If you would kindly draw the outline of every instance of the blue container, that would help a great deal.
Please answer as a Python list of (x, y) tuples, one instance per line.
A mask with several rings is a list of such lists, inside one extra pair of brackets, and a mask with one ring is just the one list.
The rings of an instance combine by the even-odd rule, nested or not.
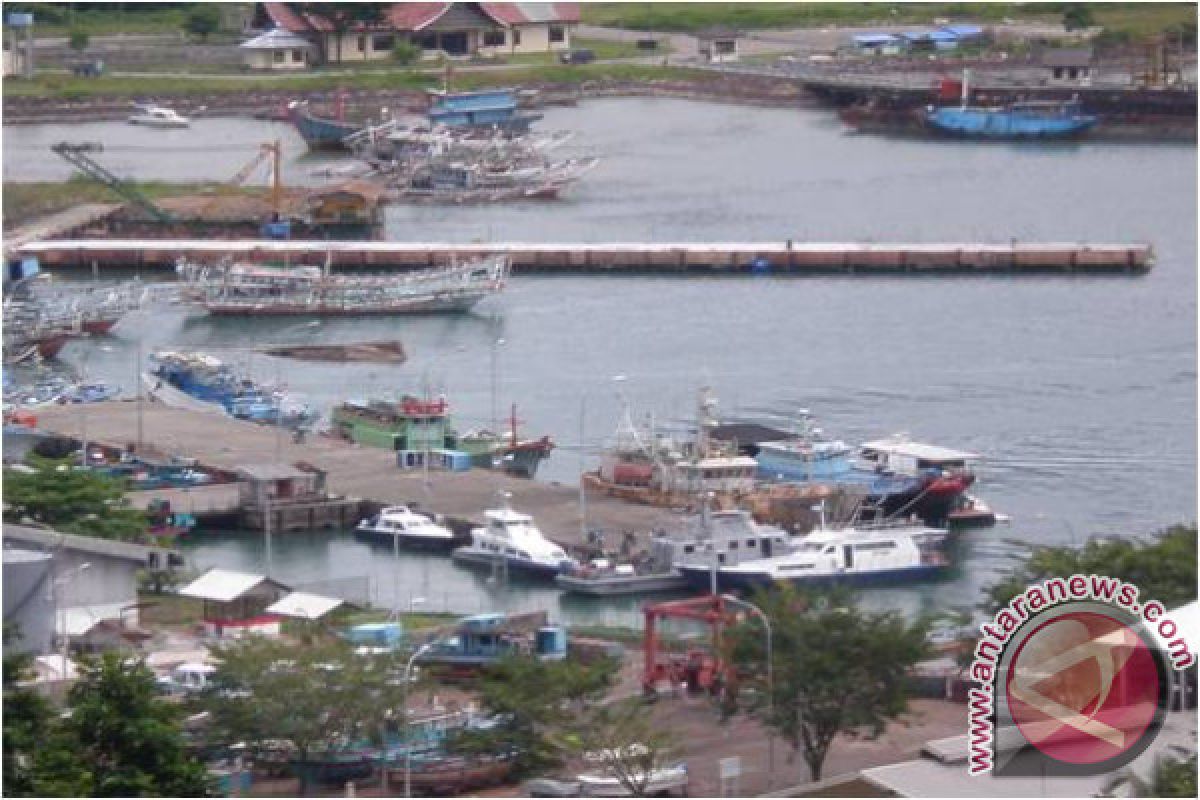
[(535, 655), (542, 660), (560, 660), (565, 659), (567, 652), (567, 634), (565, 628), (558, 626), (548, 626), (537, 629), (535, 643)]
[(405, 635), (402, 624), (395, 622), (387, 623), (371, 623), (354, 626), (343, 632), (343, 638), (355, 645), (386, 648), (393, 649), (403, 641)]
[(462, 630), (472, 632), (489, 632), (497, 629), (502, 626), (506, 619), (506, 615), (502, 613), (489, 613), (470, 616), (461, 620), (460, 626)]
[(266, 238), (283, 240), (290, 238), (290, 222), (285, 220), (283, 221), (264, 223), (262, 229), (263, 234)]

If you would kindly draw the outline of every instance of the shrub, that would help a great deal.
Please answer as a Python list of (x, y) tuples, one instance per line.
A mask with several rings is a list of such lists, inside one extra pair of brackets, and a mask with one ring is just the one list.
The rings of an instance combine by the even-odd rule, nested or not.
[(393, 60), (399, 64), (404, 65), (410, 65), (419, 59), (421, 52), (421, 48), (413, 43), (406, 41), (400, 41), (394, 47), (392, 53)]

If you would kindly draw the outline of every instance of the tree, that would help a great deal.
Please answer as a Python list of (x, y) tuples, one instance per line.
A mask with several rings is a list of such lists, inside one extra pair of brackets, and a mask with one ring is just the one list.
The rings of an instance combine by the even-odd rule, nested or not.
[(81, 676), (66, 697), (70, 713), (43, 728), (32, 764), (31, 794), (38, 796), (84, 796), (107, 797), (153, 796), (209, 796), (211, 787), (205, 766), (186, 754), (179, 724), (180, 709), (157, 696), (153, 674), (143, 663), (126, 663), (119, 654), (110, 653), (97, 660), (85, 660), (80, 663)]
[(771, 621), (773, 640), (773, 693), (768, 694), (766, 683), (766, 650), (760, 622), (750, 618), (729, 632), (728, 648), (738, 674), (738, 685), (757, 690), (749, 700), (736, 689), (727, 693), (727, 713), (742, 708), (756, 714), (803, 758), (814, 781), (821, 779), (822, 767), (835, 736), (864, 729), (874, 737), (884, 732), (887, 722), (907, 710), (906, 676), (909, 668), (927, 654), (927, 622), (909, 622), (896, 612), (870, 613), (859, 610), (848, 592), (836, 591), (824, 595), (804, 592), (785, 585), (758, 592), (753, 599)]
[(88, 47), (90, 40), (89, 33), (83, 29), (72, 29), (69, 34), (68, 42), (71, 49), (78, 53), (82, 53)]
[(1137, 587), (1143, 600), (1157, 600), (1170, 609), (1196, 599), (1197, 571), (1197, 526), (1193, 525), (1175, 525), (1146, 540), (1129, 539), (1091, 539), (1082, 548), (1058, 547), (1042, 547), (1033, 549), (1026, 561), (998, 583), (988, 588), (989, 610), (995, 611), (1004, 606), (1027, 587), (1052, 577), (1068, 577), (1074, 574), (1097, 574), (1120, 579)]
[[(328, 21), (336, 38), (338, 64), (342, 59), (341, 45), (344, 34), (356, 25), (368, 26), (379, 22), (383, 17), (385, 9), (391, 5), (387, 3), (367, 2), (342, 3), (334, 2), (315, 2), (303, 4), (305, 13), (322, 17)], [(328, 35), (323, 40), (324, 60), (329, 62), (328, 43)]]
[(415, 62), (420, 56), (421, 52), (421, 48), (415, 44), (409, 41), (400, 41), (394, 46), (392, 54), (393, 60), (399, 64), (407, 66)]
[(185, 30), (203, 40), (207, 39), (208, 35), (217, 31), (220, 24), (220, 10), (218, 6), (208, 3), (203, 3), (195, 5), (185, 19), (184, 26)]
[(1128, 795), (1138, 797), (1166, 797), (1193, 798), (1197, 797), (1197, 756), (1194, 754), (1187, 758), (1179, 759), (1167, 756), (1158, 758), (1155, 763), (1153, 772), (1148, 780), (1141, 778), (1131, 769), (1125, 769), (1104, 787), (1104, 794), (1108, 796)]
[[(405, 686), (396, 671), (393, 656), (359, 656), (343, 641), (296, 644), (256, 637), (220, 648), (215, 652), (219, 662), (214, 684), (219, 688), (201, 701), (203, 706), (213, 714), (214, 733), (227, 744), (239, 741), (252, 743), (281, 738), (291, 742), (301, 763), (344, 738), (367, 738), (378, 740), (381, 729), (389, 722), (401, 724), (396, 710), (404, 708)], [(301, 793), (307, 792), (308, 772), (300, 769)]]
[(1063, 16), (1062, 23), (1065, 30), (1069, 31), (1083, 30), (1093, 26), (1095, 23), (1091, 9), (1086, 4), (1070, 4), (1063, 11)]
[(142, 511), (130, 508), (125, 497), (125, 487), (120, 481), (82, 469), (72, 467), (69, 462), (46, 459), (34, 455), (29, 458), (34, 472), (4, 470), (3, 487), (6, 506), (4, 520), (18, 523), (27, 518), (59, 531), (110, 539), (134, 540), (144, 536), (148, 526), (146, 515)]
[(645, 796), (649, 788), (649, 783), (655, 772), (664, 768), (673, 760), (677, 751), (677, 742), (671, 730), (657, 726), (641, 699), (630, 699), (592, 708), (580, 718), (575, 737), (577, 749), (585, 760), (600, 765), (605, 773), (614, 777), (631, 796)]
[(19, 684), (30, 674), (31, 656), (14, 650), (14, 644), (20, 633), (7, 627), (4, 632), (3, 683), (3, 795), (8, 797), (33, 795), (33, 761), (44, 740), (51, 721), (49, 704), (40, 694)]
[(510, 751), (515, 756), (515, 771), (519, 774), (528, 774), (561, 764), (564, 757), (578, 749), (574, 725), (590, 699), (609, 685), (616, 670), (613, 662), (605, 661), (589, 666), (574, 661), (546, 662), (516, 655), (500, 660), (485, 671), (478, 685), (482, 705), (501, 722), (490, 731), (467, 733), (454, 739), (452, 746), (459, 751), (483, 752)]

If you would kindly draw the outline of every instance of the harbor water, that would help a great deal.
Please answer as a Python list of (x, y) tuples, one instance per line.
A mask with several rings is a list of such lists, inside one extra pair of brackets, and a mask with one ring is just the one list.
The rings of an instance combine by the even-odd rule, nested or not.
[[(277, 381), (325, 410), (339, 400), (428, 391), (447, 395), (462, 429), (492, 425), (515, 401), (525, 434), (551, 433), (559, 445), (537, 478), (574, 486), (581, 467), (592, 467), (624, 404), (660, 423), (686, 429), (701, 384), (713, 386), (725, 418), (789, 426), (803, 407), (829, 435), (853, 443), (905, 430), (915, 438), (983, 455), (976, 492), (1012, 523), (964, 534), (959, 571), (946, 583), (864, 591), (865, 604), (913, 612), (971, 606), (1026, 543), (1080, 544), (1093, 533), (1135, 537), (1196, 517), (1196, 147), (1185, 144), (1007, 144), (895, 139), (847, 134), (828, 112), (754, 109), (659, 99), (600, 99), (548, 112), (540, 127), (577, 132), (563, 155), (596, 154), (604, 161), (560, 202), (461, 207), (401, 206), (387, 210), (388, 235), (393, 239), (463, 241), (986, 241), (1147, 241), (1157, 249), (1157, 266), (1143, 277), (1044, 276), (1040, 277), (515, 277), (508, 290), (465, 315), (382, 319), (212, 319), (176, 308), (142, 312), (123, 321), (107, 339), (68, 344), (61, 358), (90, 374), (133, 387), (137, 348), (199, 348), (225, 357), (264, 380)], [(560, 619), (636, 623), (636, 600), (571, 602), (549, 588), (497, 586), (443, 558), (405, 554), (400, 561), (349, 536), (314, 533), (274, 537), (272, 573), (286, 582), (359, 581), (383, 605), (457, 610), (549, 608)], [(30, 142), (104, 138), (116, 147), (133, 135), (144, 149), (128, 168), (140, 179), (226, 179), (251, 153), (219, 163), (154, 151), (143, 133), (110, 124), (5, 129), (6, 181), (37, 178)], [(249, 348), (276, 343), (339, 342), (401, 338), (410, 356), (403, 366), (305, 364), (254, 354)], [(262, 537), (201, 534), (187, 548), (196, 565), (262, 569)], [(250, 143), (279, 135), (278, 124), (240, 120), (204, 122)], [(288, 171), (311, 182), (306, 160), (289, 159)]]

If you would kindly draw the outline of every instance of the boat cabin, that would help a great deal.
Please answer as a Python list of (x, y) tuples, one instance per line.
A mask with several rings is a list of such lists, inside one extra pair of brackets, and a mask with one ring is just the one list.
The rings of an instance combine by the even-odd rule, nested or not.
[(757, 465), (755, 459), (744, 456), (727, 456), (706, 458), (676, 463), (666, 470), (661, 482), (665, 490), (693, 494), (712, 492), (749, 492), (754, 488)]
[(1047, 85), (1062, 86), (1087, 86), (1091, 84), (1091, 75), (1093, 55), (1091, 48), (1057, 48), (1044, 51), (1040, 59), (1043, 70), (1043, 80)]
[(419, 451), (453, 449), (457, 446), (456, 436), (450, 422), (448, 404), (443, 397), (429, 402), (405, 395), (399, 402), (372, 401), (365, 405), (345, 403), (335, 408), (331, 416), (335, 432), (344, 438), (357, 443), (400, 451)]
[(896, 437), (865, 443), (860, 448), (860, 457), (868, 468), (877, 471), (913, 476), (933, 471), (940, 473), (967, 471), (971, 463), (979, 459), (978, 454), (909, 441), (903, 438)]
[(710, 511), (693, 520), (689, 531), (682, 537), (676, 540), (658, 539), (655, 544), (666, 541), (673, 555), (666, 559), (666, 563), (696, 563), (723, 566), (736, 564), (748, 560), (782, 555), (793, 550), (793, 537), (778, 527), (757, 525), (749, 512), (742, 510)]
[(541, 660), (562, 660), (567, 656), (567, 635), (563, 627), (544, 624), (545, 614), (533, 615), (544, 622), (530, 631), (527, 619), (510, 617), (503, 613), (487, 613), (462, 618), (454, 633), (437, 641), (418, 661), (463, 666), (481, 666), (515, 654), (529, 655)]

